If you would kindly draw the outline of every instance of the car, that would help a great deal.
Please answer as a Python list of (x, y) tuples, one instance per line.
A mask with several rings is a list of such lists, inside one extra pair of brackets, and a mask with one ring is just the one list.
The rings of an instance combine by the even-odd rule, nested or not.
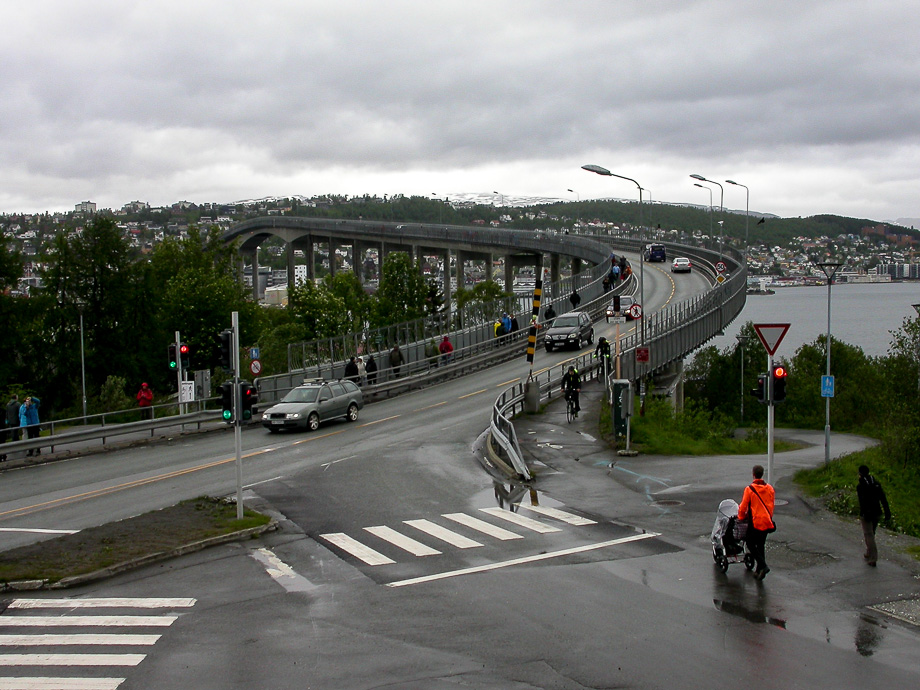
[(606, 319), (609, 324), (609, 318), (619, 316), (631, 320), (640, 317), (642, 312), (641, 307), (635, 299), (635, 298), (629, 295), (618, 295), (611, 301), (606, 310)]
[(285, 429), (299, 429), (304, 428), (314, 431), (324, 422), (339, 418), (355, 421), (364, 404), (362, 391), (354, 382), (346, 380), (338, 381), (312, 381), (293, 389), (284, 396), (280, 402), (264, 411), (261, 424), (272, 433)]
[(547, 352), (551, 352), (555, 348), (573, 347), (577, 348), (581, 346), (582, 342), (593, 343), (594, 339), (594, 328), (590, 317), (586, 312), (574, 311), (557, 316), (552, 324), (546, 331), (544, 338), (544, 346)]
[(683, 257), (677, 257), (672, 261), (671, 271), (672, 273), (683, 272), (690, 272), (692, 268), (692, 264), (689, 258)]

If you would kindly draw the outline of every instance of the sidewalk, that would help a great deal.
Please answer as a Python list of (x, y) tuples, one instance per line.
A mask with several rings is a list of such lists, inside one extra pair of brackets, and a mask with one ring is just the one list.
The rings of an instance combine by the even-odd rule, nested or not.
[[(767, 465), (766, 456), (654, 456), (620, 457), (597, 433), (603, 387), (593, 380), (582, 389), (580, 417), (569, 425), (561, 397), (551, 402), (541, 414), (520, 416), (513, 422), (524, 458), (535, 475), (534, 485), (541, 494), (601, 517), (663, 534), (661, 538), (681, 548), (681, 587), (704, 588), (703, 598), (711, 597), (715, 573), (709, 537), (719, 502), (728, 497), (740, 502), (744, 488), (750, 481), (753, 464)], [(797, 469), (816, 466), (824, 462), (824, 432), (780, 429), (776, 435), (808, 445), (799, 450), (774, 455), (773, 483), (777, 493), (775, 516), (778, 528), (767, 540), (767, 559), (772, 571), (763, 585), (788, 587), (804, 610), (813, 596), (828, 596), (844, 608), (894, 603), (886, 613), (920, 625), (920, 562), (905, 552), (906, 547), (920, 545), (920, 540), (879, 529), (879, 568), (868, 567), (861, 556), (864, 549), (859, 522), (831, 514), (816, 500), (805, 497), (791, 479)], [(832, 434), (832, 457), (855, 451), (875, 442), (870, 439), (843, 434)], [(754, 581), (740, 564), (731, 566), (724, 578), (734, 582)], [(701, 592), (686, 592), (688, 597), (699, 597)], [(632, 566), (622, 565), (624, 577)]]

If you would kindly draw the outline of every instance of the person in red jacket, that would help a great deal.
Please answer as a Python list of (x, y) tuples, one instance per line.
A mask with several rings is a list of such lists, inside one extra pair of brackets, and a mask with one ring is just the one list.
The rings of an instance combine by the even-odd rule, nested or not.
[(446, 365), (453, 359), (453, 354), (454, 348), (447, 335), (444, 335), (442, 341), (439, 346), (439, 351), (442, 357), (442, 363)]
[(146, 382), (143, 382), (136, 397), (138, 404), (142, 412), (142, 419), (153, 419), (153, 414), (152, 406), (153, 402), (153, 393)]
[(751, 517), (751, 523), (748, 529), (746, 540), (756, 563), (754, 577), (758, 580), (762, 580), (770, 570), (765, 561), (765, 545), (767, 534), (776, 528), (772, 518), (774, 510), (775, 498), (774, 488), (763, 480), (764, 468), (760, 465), (754, 465), (753, 470), (753, 482), (745, 488), (742, 502), (739, 506), (738, 520), (743, 522), (750, 513)]

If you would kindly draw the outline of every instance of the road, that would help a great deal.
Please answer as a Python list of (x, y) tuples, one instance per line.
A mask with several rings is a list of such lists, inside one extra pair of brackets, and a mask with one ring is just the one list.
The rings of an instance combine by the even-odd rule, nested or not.
[[(70, 591), (13, 597), (0, 619), (1, 634), (135, 632), (149, 637), (42, 642), (59, 657), (30, 658), (20, 638), (0, 648), (1, 677), (93, 678), (94, 687), (153, 688), (170, 687), (223, 688), (602, 688), (618, 686), (710, 688), (722, 675), (743, 686), (830, 688), (917, 684), (918, 648), (914, 629), (863, 609), (893, 587), (906, 592), (912, 581), (898, 564), (882, 562), (870, 582), (863, 563), (795, 561), (795, 540), (769, 553), (775, 567), (767, 582), (758, 585), (740, 569), (714, 574), (707, 540), (718, 499), (739, 493), (753, 459), (617, 459), (591, 436), (600, 390), (585, 391), (586, 411), (577, 427), (567, 427), (559, 405), (515, 424), (523, 447), (537, 462), (536, 497), (487, 474), (481, 445), (489, 408), (498, 391), (528, 373), (523, 360), (367, 407), (356, 424), (332, 423), (311, 434), (270, 435), (257, 428), (244, 433), (247, 500), (277, 516), (284, 529), (255, 542), (219, 547)], [(231, 493), (234, 482), (230, 434), (218, 433), (2, 474), (0, 527), (77, 529), (203, 493)], [(845, 553), (851, 542), (844, 531), (828, 539), (804, 506), (791, 502), (780, 524), (810, 543), (802, 552)], [(646, 305), (659, 305), (674, 295), (668, 276), (652, 269), (646, 289)], [(792, 470), (815, 460), (805, 451), (778, 461), (779, 488)], [(574, 353), (539, 353), (538, 368), (563, 361)], [(6, 531), (3, 543), (38, 536)], [(514, 512), (493, 510), (519, 500), (525, 504)], [(52, 609), (29, 609), (34, 598)], [(102, 652), (118, 658), (85, 658)]]

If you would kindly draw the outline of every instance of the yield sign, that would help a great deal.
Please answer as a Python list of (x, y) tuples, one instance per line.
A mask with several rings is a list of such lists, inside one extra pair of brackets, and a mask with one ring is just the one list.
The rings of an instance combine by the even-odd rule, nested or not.
[(754, 324), (753, 326), (758, 337), (770, 356), (775, 353), (789, 328), (791, 324)]

